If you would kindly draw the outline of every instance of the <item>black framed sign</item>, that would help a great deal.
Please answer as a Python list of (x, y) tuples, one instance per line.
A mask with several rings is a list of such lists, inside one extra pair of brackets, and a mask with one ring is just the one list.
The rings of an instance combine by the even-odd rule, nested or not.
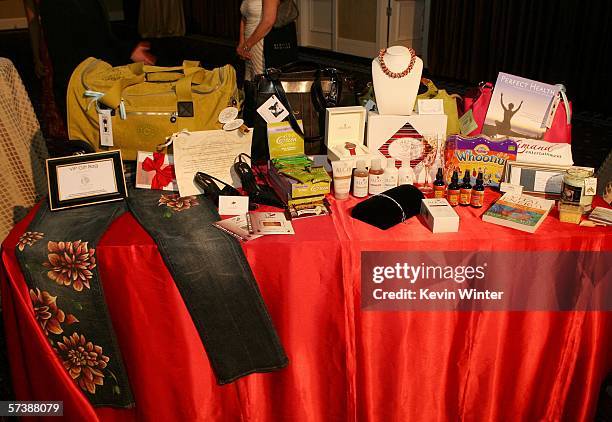
[(124, 175), (121, 151), (112, 151), (56, 158), (46, 160), (50, 209), (55, 210), (78, 207), (100, 203), (122, 200), (127, 197), (127, 190)]

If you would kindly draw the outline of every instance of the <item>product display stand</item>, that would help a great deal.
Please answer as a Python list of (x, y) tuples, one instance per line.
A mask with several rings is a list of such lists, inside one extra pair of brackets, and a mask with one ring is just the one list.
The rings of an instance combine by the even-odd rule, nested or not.
[[(412, 114), (418, 91), (423, 68), (423, 63), (413, 50), (402, 46), (393, 46), (384, 51), (383, 58), (384, 66), (381, 62), (379, 56), (372, 61), (372, 76), (379, 114), (408, 115)], [(413, 54), (415, 57), (412, 63)]]

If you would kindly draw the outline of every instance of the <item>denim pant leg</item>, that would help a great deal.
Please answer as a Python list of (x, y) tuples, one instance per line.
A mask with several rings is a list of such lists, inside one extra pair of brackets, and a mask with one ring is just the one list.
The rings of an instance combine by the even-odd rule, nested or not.
[(156, 242), (163, 258), (179, 290), (203, 342), (219, 384), (226, 384), (253, 372), (267, 372), (285, 367), (288, 362), (247, 261), (239, 244), (235, 239), (212, 226), (212, 222), (218, 221), (219, 216), (213, 204), (204, 197), (179, 198), (175, 195), (139, 189), (129, 191), (128, 205), (131, 212)]
[(28, 286), (36, 319), (68, 373), (94, 406), (132, 407), (134, 401), (106, 304), (98, 272), (96, 249), (98, 242), (112, 221), (126, 210), (125, 202), (116, 202), (52, 212), (44, 202), (16, 247), (16, 255)]

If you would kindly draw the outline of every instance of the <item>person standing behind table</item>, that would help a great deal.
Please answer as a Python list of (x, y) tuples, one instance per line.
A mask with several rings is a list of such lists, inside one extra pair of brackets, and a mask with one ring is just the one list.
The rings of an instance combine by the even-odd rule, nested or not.
[(245, 80), (253, 80), (255, 75), (263, 73), (265, 68), (264, 51), (264, 38), (272, 29), (276, 21), (280, 0), (243, 0), (240, 8), (242, 16), (240, 24), (240, 34), (239, 43), (236, 50), (239, 57), (246, 61), (245, 76)]
[(54, 82), (55, 100), (65, 120), (66, 117), (66, 93), (69, 80), (74, 69), (84, 60), (89, 57), (94, 57), (104, 60), (114, 66), (123, 65), (130, 61), (154, 64), (156, 59), (149, 51), (149, 44), (145, 42), (133, 43), (118, 40), (112, 32), (107, 11), (101, 0), (40, 0), (39, 9), (42, 25), (45, 31), (48, 49), (54, 71)]
[(23, 0), (24, 6), (27, 19), (35, 73), (41, 84), (41, 96), (40, 100), (41, 108), (41, 126), (45, 137), (52, 139), (67, 139), (67, 130), (56, 104), (53, 86), (53, 70), (49, 56), (42, 26), (40, 22), (39, 7), (40, 0)]

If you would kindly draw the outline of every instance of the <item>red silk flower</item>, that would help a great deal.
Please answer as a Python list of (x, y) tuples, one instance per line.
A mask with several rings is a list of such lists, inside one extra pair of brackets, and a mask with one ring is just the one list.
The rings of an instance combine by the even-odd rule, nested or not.
[(152, 181), (151, 186), (152, 189), (162, 189), (170, 184), (175, 178), (174, 165), (168, 165), (164, 167), (165, 154), (154, 152), (152, 160), (149, 156), (143, 161), (142, 166), (143, 170), (147, 172), (156, 171)]

